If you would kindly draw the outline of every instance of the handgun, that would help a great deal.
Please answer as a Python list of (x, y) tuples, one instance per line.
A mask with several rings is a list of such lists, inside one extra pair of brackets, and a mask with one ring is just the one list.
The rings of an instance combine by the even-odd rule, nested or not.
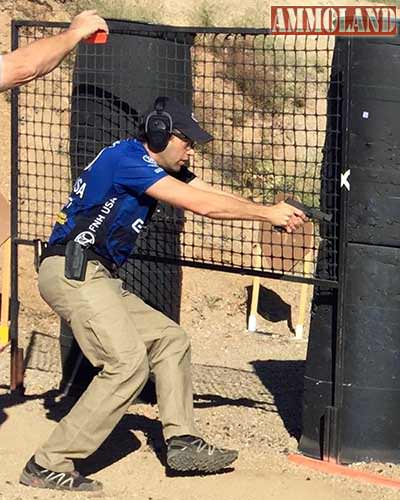
[[(308, 206), (296, 200), (291, 198), (287, 198), (284, 202), (302, 211), (309, 219), (314, 220), (320, 221), (331, 222), (332, 220), (332, 215), (322, 211), (316, 208)], [(284, 231), (284, 227), (280, 226), (274, 226), (274, 230), (281, 232)]]
[(291, 198), (287, 198), (284, 202), (302, 211), (309, 219), (328, 222), (332, 222), (332, 215), (322, 211), (316, 208), (305, 205), (298, 201)]

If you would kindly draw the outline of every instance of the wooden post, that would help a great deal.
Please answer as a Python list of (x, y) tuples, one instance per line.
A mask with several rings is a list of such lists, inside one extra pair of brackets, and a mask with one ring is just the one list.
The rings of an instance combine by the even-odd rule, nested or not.
[[(257, 328), (257, 313), (259, 296), (260, 284), (260, 277), (254, 277), (253, 279), (252, 294), (250, 312), (248, 320), (248, 331), (255, 332)], [(258, 269), (262, 267), (262, 254), (261, 245), (257, 243), (254, 248), (254, 267)]]
[(9, 341), (9, 308), (10, 288), (11, 280), (10, 282), (11, 262), (11, 238), (9, 238), (2, 244), (3, 252), (2, 280), (1, 303), (0, 330), (0, 345), (6, 345)]
[(0, 246), (3, 250), (3, 254), (1, 299), (0, 333), (0, 346), (8, 345), (9, 340), (9, 306), (11, 283), (11, 245), (10, 222), (10, 209), (9, 204), (5, 197), (0, 192)]
[[(302, 283), (301, 287), (301, 291), (299, 308), (299, 312), (297, 322), (295, 328), (295, 339), (302, 339), (304, 332), (304, 326), (307, 306), (309, 295), (309, 291), (311, 288), (313, 286), (307, 283)], [(304, 275), (307, 276), (311, 274), (313, 270), (313, 261), (308, 259), (306, 254), (303, 268), (304, 270)], [(312, 253), (308, 255), (309, 259), (313, 258), (312, 257)]]

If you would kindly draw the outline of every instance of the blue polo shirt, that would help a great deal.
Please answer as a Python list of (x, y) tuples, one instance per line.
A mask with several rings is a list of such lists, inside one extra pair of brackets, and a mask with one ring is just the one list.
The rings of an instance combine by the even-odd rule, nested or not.
[[(157, 200), (149, 196), (145, 193), (148, 188), (169, 174), (150, 157), (141, 142), (134, 138), (117, 142), (101, 151), (76, 180), (71, 194), (67, 203), (59, 214), (49, 240), (49, 245), (64, 244), (70, 240), (74, 240), (119, 266), (124, 263), (134, 249), (135, 243), (141, 229), (147, 222), (156, 208)], [(189, 183), (195, 176), (184, 166), (176, 178)]]

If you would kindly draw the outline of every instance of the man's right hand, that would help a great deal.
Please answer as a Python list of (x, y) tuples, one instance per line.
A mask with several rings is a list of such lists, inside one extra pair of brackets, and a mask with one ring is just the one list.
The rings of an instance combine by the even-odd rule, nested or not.
[(93, 34), (98, 31), (105, 31), (107, 34), (109, 31), (107, 24), (103, 18), (96, 14), (96, 10), (88, 10), (80, 13), (73, 19), (69, 28), (69, 31), (72, 31), (78, 35), (79, 41), (87, 38)]
[(281, 226), (285, 228), (287, 232), (291, 232), (297, 229), (307, 221), (307, 218), (303, 211), (288, 204), (282, 201), (277, 204), (268, 207), (269, 213), (269, 220), (273, 226)]

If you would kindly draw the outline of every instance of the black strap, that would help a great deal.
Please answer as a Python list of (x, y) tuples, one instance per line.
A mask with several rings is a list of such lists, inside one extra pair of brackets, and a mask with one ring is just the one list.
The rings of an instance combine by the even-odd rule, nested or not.
[[(49, 246), (43, 249), (40, 260), (41, 264), (45, 258), (49, 257), (54, 256), (65, 256), (65, 252), (66, 246), (61, 244), (58, 244)], [(94, 260), (98, 261), (106, 268), (112, 273), (115, 269), (115, 264), (109, 260), (101, 256), (89, 248), (86, 249), (88, 260)]]

